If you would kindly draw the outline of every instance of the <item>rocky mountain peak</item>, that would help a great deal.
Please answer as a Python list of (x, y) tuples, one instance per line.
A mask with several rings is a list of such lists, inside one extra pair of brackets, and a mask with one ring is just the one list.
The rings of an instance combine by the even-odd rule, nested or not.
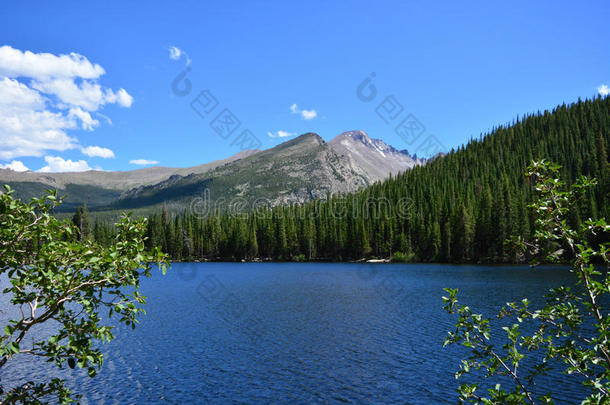
[(372, 140), (371, 139), (365, 131), (359, 130), (353, 130), (351, 131), (347, 131), (342, 133), (337, 136), (337, 138), (348, 138), (359, 141), (365, 143), (369, 142)]
[(340, 155), (345, 156), (351, 161), (353, 169), (357, 171), (360, 170), (372, 176), (376, 180), (382, 180), (390, 174), (395, 174), (399, 172), (404, 171), (414, 166), (424, 164), (424, 162), (410, 155), (406, 150), (400, 151), (379, 139), (370, 138), (366, 132), (361, 130), (352, 130), (340, 134), (331, 140), (328, 144)]

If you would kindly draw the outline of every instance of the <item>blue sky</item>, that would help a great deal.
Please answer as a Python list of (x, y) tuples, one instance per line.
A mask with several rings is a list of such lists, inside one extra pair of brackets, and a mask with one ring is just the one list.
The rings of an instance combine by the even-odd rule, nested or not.
[[(187, 167), (233, 155), (246, 145), (240, 137), (245, 129), (267, 149), (297, 134), (314, 131), (327, 140), (346, 130), (360, 129), (398, 148), (426, 155), (422, 142), (432, 136), (445, 148), (455, 147), (499, 124), (508, 122), (517, 116), (597, 95), (599, 86), (610, 85), (610, 5), (607, 1), (587, 2), (538, 1), (504, 2), (412, 2), (402, 1), (358, 2), (322, 1), (302, 2), (266, 1), (230, 2), (41, 2), (4, 4), (0, 16), (0, 76), (0, 99), (6, 100), (0, 118), (0, 165), (16, 161), (33, 170), (87, 169), (128, 170), (144, 166), (131, 163), (140, 160), (155, 161), (164, 166)], [(241, 123), (230, 135), (224, 126), (217, 134), (210, 123), (226, 109)], [(367, 103), (357, 96), (357, 86), (374, 71), (375, 98)], [(394, 131), (405, 117), (413, 117), (425, 128), (410, 138)], [(189, 63), (190, 94), (181, 96), (172, 90), (172, 83)], [(190, 106), (203, 90), (208, 103), (200, 108), (212, 110), (199, 116)], [(37, 122), (32, 136), (21, 123), (35, 111)], [(176, 60), (170, 58), (170, 47), (183, 51)], [(47, 122), (50, 114), (62, 123)], [(61, 58), (72, 53), (83, 55)]]

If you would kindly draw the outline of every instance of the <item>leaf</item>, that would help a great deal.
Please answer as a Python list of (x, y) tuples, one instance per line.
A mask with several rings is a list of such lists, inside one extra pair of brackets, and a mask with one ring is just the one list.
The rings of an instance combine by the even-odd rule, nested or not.
[(10, 342), (9, 346), (8, 346), (10, 351), (15, 354), (19, 353), (19, 344), (15, 342)]

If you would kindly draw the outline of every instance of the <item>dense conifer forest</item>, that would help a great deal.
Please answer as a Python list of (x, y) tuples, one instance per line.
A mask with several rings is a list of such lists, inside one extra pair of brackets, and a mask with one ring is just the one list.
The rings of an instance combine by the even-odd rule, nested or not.
[[(600, 184), (572, 211), (571, 220), (575, 226), (587, 218), (610, 217), (608, 153), (610, 139), (610, 98), (598, 97), (519, 118), (510, 124), (497, 127), (488, 134), (428, 163), (350, 195), (334, 196), (304, 204), (271, 208), (263, 206), (246, 212), (231, 210), (203, 215), (195, 210), (172, 216), (165, 210), (148, 218), (147, 242), (150, 247), (159, 245), (175, 260), (236, 260), (257, 258), (279, 260), (356, 260), (364, 258), (392, 258), (396, 260), (451, 262), (514, 262), (522, 259), (503, 243), (511, 234), (530, 238), (533, 221), (528, 205), (532, 199), (532, 189), (523, 171), (534, 159), (547, 159), (562, 165), (562, 176), (570, 185), (580, 174), (596, 177)], [(113, 233), (109, 225), (97, 221), (92, 230), (93, 237), (100, 242), (109, 241)], [(82, 223), (87, 211), (79, 210), (77, 221)]]

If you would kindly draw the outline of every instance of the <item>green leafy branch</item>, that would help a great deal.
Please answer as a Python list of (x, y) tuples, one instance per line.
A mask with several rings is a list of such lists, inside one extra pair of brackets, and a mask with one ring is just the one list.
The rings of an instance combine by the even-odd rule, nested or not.
[[(139, 293), (140, 279), (151, 275), (152, 264), (157, 262), (164, 274), (166, 270), (166, 257), (158, 248), (152, 252), (146, 250), (144, 245), (145, 219), (133, 220), (129, 214), (124, 214), (117, 226), (116, 238), (108, 248), (87, 240), (80, 241), (74, 224), (57, 220), (51, 213), (61, 202), (55, 191), (26, 204), (12, 197), (13, 191), (6, 185), (6, 192), (0, 194), (0, 275), (6, 275), (9, 284), (1, 293), (10, 295), (10, 303), (19, 310), (20, 316), (8, 321), (0, 338), (0, 369), (11, 359), (19, 355), (28, 355), (41, 357), (61, 368), (86, 368), (92, 378), (103, 364), (103, 354), (95, 342), (107, 342), (113, 339), (112, 328), (103, 319), (105, 313), (109, 319), (114, 315), (119, 322), (134, 328), (138, 321), (137, 316), (142, 313), (146, 297)], [(69, 402), (71, 397), (62, 380), (53, 380), (49, 383), (30, 382), (0, 393), (7, 400), (30, 398), (27, 402), (55, 393), (60, 402)], [(48, 322), (54, 323), (51, 335), (28, 344), (25, 338), (33, 327)]]
[[(608, 238), (610, 227), (604, 219), (595, 220), (589, 219), (576, 229), (571, 228), (568, 218), (570, 210), (597, 182), (582, 175), (569, 189), (559, 178), (560, 166), (544, 161), (532, 163), (527, 172), (538, 198), (531, 206), (536, 215), (534, 235), (531, 242), (516, 237), (507, 242), (533, 258), (531, 263), (570, 261), (577, 288), (562, 286), (550, 290), (545, 296), (545, 307), (531, 310), (529, 299), (508, 303), (498, 313), (497, 318), (511, 318), (517, 322), (502, 328), (506, 333), (506, 341), (499, 352), (491, 341), (491, 320), (473, 312), (469, 307), (458, 303), (456, 289), (446, 289), (448, 296), (443, 297), (445, 311), (458, 316), (456, 331), (448, 333), (445, 344), (460, 344), (471, 349), (471, 356), (462, 361), (456, 378), (480, 369), (485, 370), (484, 377), (505, 376), (513, 381), (513, 386), (506, 391), (499, 383), (489, 390), (487, 396), (478, 393), (479, 384), (463, 384), (458, 389), (461, 402), (494, 404), (505, 403), (552, 403), (552, 393), (536, 396), (533, 389), (536, 377), (550, 373), (552, 360), (560, 360), (565, 366), (562, 371), (567, 375), (577, 375), (590, 390), (590, 395), (583, 400), (584, 404), (608, 403), (610, 399), (610, 318), (603, 305), (610, 290), (608, 267), (610, 262)], [(522, 375), (520, 368), (526, 357), (536, 352), (543, 354), (532, 359), (532, 364)], [(526, 321), (534, 326), (534, 333), (524, 334), (520, 329)], [(603, 274), (594, 263), (605, 263), (606, 268)]]

